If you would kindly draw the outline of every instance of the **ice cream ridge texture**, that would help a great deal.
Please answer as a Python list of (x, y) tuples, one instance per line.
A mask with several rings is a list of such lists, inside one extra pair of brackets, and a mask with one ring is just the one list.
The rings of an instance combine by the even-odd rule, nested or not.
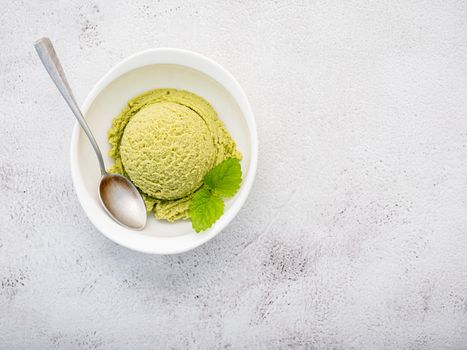
[(212, 106), (203, 98), (190, 92), (173, 89), (156, 89), (142, 94), (130, 100), (122, 112), (113, 120), (111, 128), (108, 133), (108, 139), (111, 146), (109, 154), (115, 161), (109, 172), (123, 175), (130, 179), (141, 192), (148, 211), (154, 210), (156, 218), (171, 221), (189, 218), (189, 204), (194, 193), (202, 186), (204, 175), (215, 166), (224, 160), (231, 157), (241, 159), (241, 153)]

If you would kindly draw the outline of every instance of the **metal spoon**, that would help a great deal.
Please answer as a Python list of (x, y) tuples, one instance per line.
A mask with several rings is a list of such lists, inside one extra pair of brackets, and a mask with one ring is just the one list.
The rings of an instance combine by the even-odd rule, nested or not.
[(34, 45), (37, 52), (41, 60), (47, 71), (83, 129), (96, 153), (99, 163), (101, 173), (101, 177), (99, 185), (99, 198), (101, 203), (110, 217), (120, 224), (129, 228), (139, 230), (145, 227), (147, 218), (146, 209), (142, 197), (134, 185), (127, 179), (120, 175), (110, 174), (106, 172), (104, 163), (101, 152), (74, 98), (65, 76), (63, 69), (56, 54), (50, 39), (46, 38), (40, 38)]

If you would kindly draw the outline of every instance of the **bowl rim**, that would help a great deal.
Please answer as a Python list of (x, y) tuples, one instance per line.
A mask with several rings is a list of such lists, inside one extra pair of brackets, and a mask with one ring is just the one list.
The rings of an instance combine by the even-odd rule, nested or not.
[[(78, 122), (75, 123), (72, 133), (70, 148), (70, 163), (73, 185), (81, 206), (92, 223), (102, 234), (117, 244), (139, 252), (164, 255), (182, 253), (193, 249), (207, 242), (221, 232), (235, 217), (245, 202), (251, 190), (257, 170), (258, 142), (256, 124), (252, 110), (246, 95), (240, 85), (230, 72), (213, 60), (193, 51), (176, 48), (151, 48), (131, 55), (115, 65), (95, 84), (85, 99), (81, 107), (82, 113), (86, 115), (91, 105), (103, 89), (122, 75), (131, 71), (145, 66), (157, 64), (171, 64), (184, 66), (201, 72), (213, 79), (226, 89), (232, 96), (239, 106), (246, 121), (250, 142), (250, 157), (248, 174), (243, 180), (240, 190), (234, 198), (231, 206), (211, 228), (202, 234), (201, 239), (196, 239), (191, 243), (179, 248), (173, 244), (167, 244), (169, 240), (174, 240), (185, 236), (171, 237), (148, 237), (144, 240), (128, 240), (123, 237), (109, 233), (109, 229), (99, 213), (93, 200), (86, 192), (85, 186), (79, 175), (78, 148), (80, 129)], [(167, 243), (165, 245), (145, 244), (150, 241)], [(156, 54), (160, 56), (159, 62), (151, 62)]]

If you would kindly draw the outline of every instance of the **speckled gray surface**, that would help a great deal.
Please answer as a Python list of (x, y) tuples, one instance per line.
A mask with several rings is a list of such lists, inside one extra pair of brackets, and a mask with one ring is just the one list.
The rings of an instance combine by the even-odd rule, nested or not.
[[(0, 349), (285, 349), (467, 349), (467, 3), (463, 1), (390, 1), (375, 3), (364, 1), (231, 1), (218, 4), (201, 1), (103, 1), (3, 1), (0, 17), (0, 142)], [(69, 140), (74, 120), (39, 63), (32, 46), (34, 40), (43, 35), (52, 37), (78, 100), (82, 101), (95, 82), (112, 66), (130, 54), (149, 47), (173, 46), (197, 51), (218, 61), (235, 75), (249, 96), (258, 124), (260, 151), (257, 179), (247, 203), (229, 227), (209, 243), (189, 253), (176, 256), (151, 256), (135, 253), (110, 242), (93, 228), (80, 207), (72, 186), (69, 167)]]

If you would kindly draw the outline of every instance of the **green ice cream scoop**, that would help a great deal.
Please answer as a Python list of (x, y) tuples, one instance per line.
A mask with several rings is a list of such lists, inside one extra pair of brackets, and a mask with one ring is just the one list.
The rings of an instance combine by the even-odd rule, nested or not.
[(156, 89), (144, 93), (130, 100), (121, 113), (114, 118), (108, 137), (111, 148), (109, 154), (115, 162), (108, 172), (120, 174), (129, 178), (141, 192), (148, 211), (153, 210), (157, 218), (173, 221), (190, 217), (188, 209), (194, 192), (202, 185), (204, 175), (215, 166), (224, 160), (233, 157), (240, 159), (242, 155), (214, 109), (205, 99), (191, 92), (173, 89)]
[(207, 125), (198, 114), (186, 106), (171, 102), (162, 102), (147, 106), (135, 114), (128, 123), (123, 134), (120, 147), (121, 158), (126, 172), (133, 183), (145, 193), (153, 197), (164, 200), (171, 200), (181, 198), (190, 194), (200, 187), (204, 176), (214, 164), (215, 156), (215, 147)]

